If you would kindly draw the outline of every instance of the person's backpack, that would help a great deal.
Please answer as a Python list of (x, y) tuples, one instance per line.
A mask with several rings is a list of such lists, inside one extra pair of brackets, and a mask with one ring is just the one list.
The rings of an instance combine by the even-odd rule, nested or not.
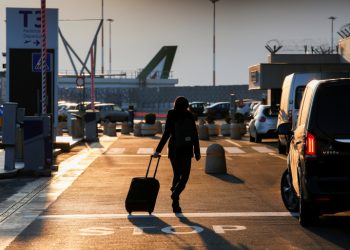
[(195, 131), (194, 132), (193, 120), (189, 118), (181, 118), (175, 122), (175, 144), (176, 148), (180, 148), (193, 146)]

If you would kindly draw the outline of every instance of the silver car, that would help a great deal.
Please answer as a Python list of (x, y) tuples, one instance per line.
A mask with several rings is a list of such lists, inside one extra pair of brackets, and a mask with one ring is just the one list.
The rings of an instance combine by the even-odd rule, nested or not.
[(277, 137), (276, 129), (278, 113), (278, 108), (274, 107), (272, 107), (269, 105), (259, 105), (259, 106), (255, 112), (252, 119), (250, 120), (249, 125), (248, 132), (249, 130), (250, 141), (260, 143), (263, 137), (264, 138), (273, 138)]
[(120, 122), (123, 122), (128, 120), (128, 112), (123, 110), (117, 105), (113, 103), (99, 103), (95, 105), (95, 107), (99, 112), (98, 118), (99, 123), (101, 121)]

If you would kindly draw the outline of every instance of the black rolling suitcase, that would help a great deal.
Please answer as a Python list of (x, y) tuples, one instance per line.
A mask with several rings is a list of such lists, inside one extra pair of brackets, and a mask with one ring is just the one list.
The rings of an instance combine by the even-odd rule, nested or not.
[(126, 210), (130, 214), (135, 211), (145, 211), (151, 214), (154, 209), (160, 185), (159, 186), (159, 181), (155, 178), (159, 163), (160, 157), (157, 157), (157, 161), (153, 177), (148, 177), (149, 170), (152, 162), (153, 156), (151, 156), (150, 160), (145, 177), (137, 177), (133, 178), (126, 198), (125, 205)]

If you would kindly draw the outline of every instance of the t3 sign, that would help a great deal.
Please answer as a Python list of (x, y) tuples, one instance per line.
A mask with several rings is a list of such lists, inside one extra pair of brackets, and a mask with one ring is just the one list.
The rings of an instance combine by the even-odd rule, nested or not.
[[(37, 49), (40, 48), (40, 9), (22, 8), (6, 8), (7, 30), (7, 46), (11, 48), (33, 48)], [(58, 34), (58, 9), (47, 9), (47, 47), (55, 49), (57, 48)]]

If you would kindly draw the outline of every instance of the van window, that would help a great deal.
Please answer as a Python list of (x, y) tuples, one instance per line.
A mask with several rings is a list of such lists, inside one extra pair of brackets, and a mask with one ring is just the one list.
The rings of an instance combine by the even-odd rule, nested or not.
[(331, 85), (321, 86), (317, 93), (316, 98), (315, 113), (316, 119), (315, 117), (316, 126), (327, 134), (335, 136), (350, 136), (350, 104), (349, 99), (350, 87), (349, 83), (348, 85), (343, 84), (341, 85)]
[(295, 91), (295, 96), (294, 101), (295, 99), (294, 106), (295, 109), (299, 109), (300, 107), (301, 102), (305, 88), (305, 86), (298, 86)]
[(298, 126), (306, 123), (307, 118), (308, 114), (308, 110), (311, 104), (311, 97), (312, 91), (308, 88), (307, 87), (304, 96), (304, 97), (301, 102), (301, 110), (299, 111)]

